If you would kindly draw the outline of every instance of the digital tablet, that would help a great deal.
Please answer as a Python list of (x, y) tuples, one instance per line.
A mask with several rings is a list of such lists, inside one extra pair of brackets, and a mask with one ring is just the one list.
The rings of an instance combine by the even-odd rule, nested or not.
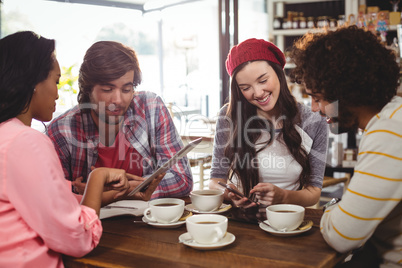
[(149, 185), (152, 181), (154, 179), (159, 175), (165, 172), (171, 168), (174, 164), (183, 157), (187, 155), (188, 151), (189, 152), (197, 146), (202, 140), (202, 138), (199, 138), (193, 141), (192, 141), (184, 147), (174, 155), (165, 163), (160, 167), (150, 176), (127, 195), (131, 196), (140, 191)]

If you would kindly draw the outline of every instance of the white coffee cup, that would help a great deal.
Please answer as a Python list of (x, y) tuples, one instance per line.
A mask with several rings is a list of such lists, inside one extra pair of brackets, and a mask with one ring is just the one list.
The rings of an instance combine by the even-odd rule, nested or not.
[(298, 205), (288, 204), (279, 204), (275, 205), (271, 205), (266, 208), (267, 221), (274, 229), (285, 232), (294, 230), (299, 227), (303, 220), (304, 219), (305, 209), (304, 207)]
[(207, 189), (203, 190), (196, 190), (191, 192), (190, 194), (191, 202), (195, 209), (202, 212), (208, 212), (216, 210), (222, 205), (224, 191), (215, 189)]
[(156, 199), (149, 202), (149, 207), (144, 210), (144, 216), (147, 220), (151, 222), (165, 223), (173, 223), (178, 221), (183, 214), (185, 202), (181, 199), (171, 198), (162, 198), (160, 199)]
[(198, 215), (194, 215), (186, 219), (186, 226), (187, 230), (190, 235), (197, 243), (202, 244), (214, 244), (219, 242), (226, 234), (228, 223), (227, 217), (221, 215), (215, 214), (200, 214)]

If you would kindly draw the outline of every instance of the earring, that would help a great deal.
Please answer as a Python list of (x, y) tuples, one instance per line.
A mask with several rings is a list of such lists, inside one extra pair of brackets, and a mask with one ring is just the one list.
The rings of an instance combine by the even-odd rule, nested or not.
[(36, 88), (34, 88), (34, 92), (36, 92)]

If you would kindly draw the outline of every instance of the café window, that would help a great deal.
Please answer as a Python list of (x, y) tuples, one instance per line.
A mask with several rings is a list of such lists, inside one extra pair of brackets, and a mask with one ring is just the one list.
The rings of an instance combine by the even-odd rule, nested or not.
[(134, 48), (138, 56), (143, 75), (143, 81), (137, 90), (150, 91), (157, 93), (168, 103), (181, 107), (190, 107), (203, 116), (213, 117), (218, 113), (220, 105), (219, 51), (218, 28), (218, 2), (214, 0), (195, 1), (190, 3), (165, 8), (159, 11), (143, 12), (134, 9), (53, 1), (49, 0), (2, 0), (1, 9), (1, 37), (21, 30), (31, 30), (48, 38), (55, 39), (57, 56), (64, 76), (73, 81), (72, 86), (66, 86), (59, 91), (60, 97), (58, 101), (55, 117), (76, 104), (76, 96), (78, 89), (77, 79), (79, 67), (86, 51), (94, 42), (101, 40), (111, 40), (121, 42)]

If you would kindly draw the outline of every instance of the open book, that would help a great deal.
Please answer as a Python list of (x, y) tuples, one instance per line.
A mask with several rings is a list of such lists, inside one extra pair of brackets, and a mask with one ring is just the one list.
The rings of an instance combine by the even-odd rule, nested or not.
[(142, 216), (145, 209), (148, 208), (148, 203), (147, 201), (139, 200), (122, 200), (110, 204), (101, 208), (99, 218), (102, 219), (123, 215), (127, 215)]
[(150, 176), (134, 189), (127, 196), (131, 196), (140, 191), (146, 187), (159, 175), (165, 172), (171, 168), (174, 164), (183, 157), (194, 148), (202, 141), (202, 137), (197, 139), (189, 143), (174, 155)]

